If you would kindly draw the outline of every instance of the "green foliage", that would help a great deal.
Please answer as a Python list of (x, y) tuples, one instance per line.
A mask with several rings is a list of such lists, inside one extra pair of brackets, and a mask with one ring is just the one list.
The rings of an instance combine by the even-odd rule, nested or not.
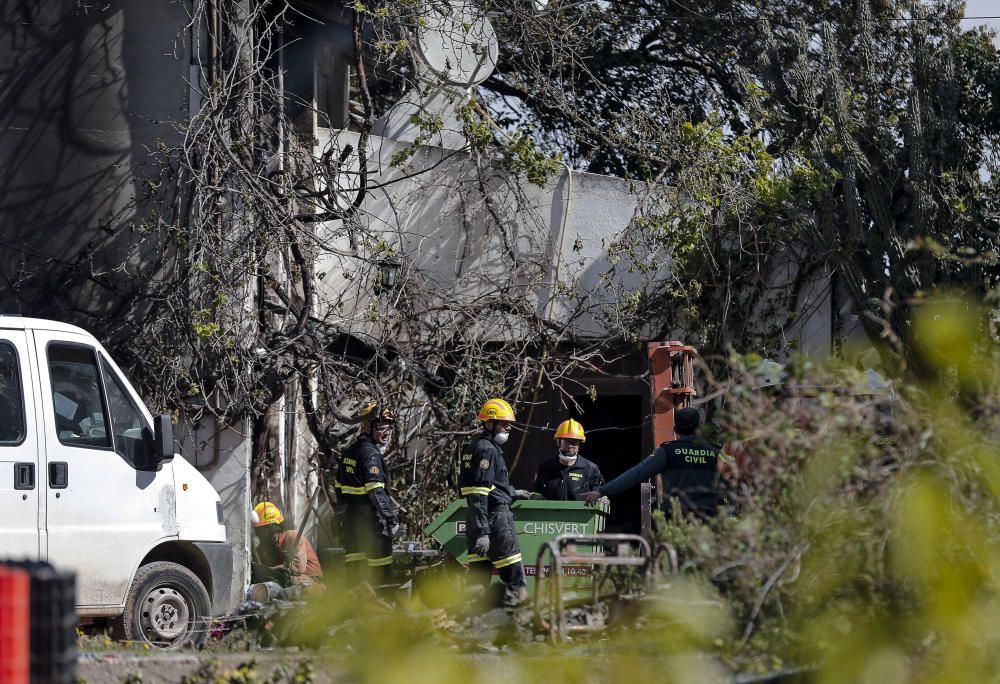
[(212, 313), (207, 310), (198, 310), (193, 313), (192, 328), (197, 336), (204, 339), (210, 339), (216, 336), (220, 333), (220, 328), (218, 324), (211, 320)]
[(414, 113), (411, 118), (411, 122), (418, 127), (420, 131), (412, 143), (394, 153), (390, 160), (390, 164), (396, 168), (406, 164), (421, 146), (427, 145), (433, 138), (443, 130), (444, 124), (442, 116), (420, 113)]
[(311, 684), (314, 680), (314, 668), (308, 659), (303, 659), (296, 665), (280, 665), (269, 669), (269, 673), (262, 672), (258, 663), (252, 660), (231, 666), (224, 665), (215, 659), (208, 659), (194, 672), (181, 678), (181, 684)]
[(558, 154), (554, 157), (550, 157), (540, 150), (534, 141), (527, 133), (520, 131), (514, 133), (511, 139), (502, 149), (505, 162), (510, 169), (515, 173), (524, 175), (530, 183), (543, 188), (548, 180), (559, 173), (562, 155)]
[[(887, 325), (905, 362), (912, 362), (909, 304), (941, 284), (990, 292), (1000, 280), (995, 146), (1000, 129), (996, 85), (1000, 61), (991, 34), (983, 29), (967, 30), (956, 2), (895, 0), (854, 2), (786, 0), (766, 3), (717, 3), (700, 11), (685, 11), (671, 4), (624, 0), (614, 3), (582, 3), (543, 15), (512, 14), (496, 21), (502, 43), (518, 44), (518, 50), (502, 51), (497, 75), (487, 83), (483, 100), (506, 130), (529, 130), (545, 149), (564, 152), (573, 167), (657, 182), (676, 192), (652, 190), (638, 229), (651, 229), (679, 266), (677, 285), (650, 309), (698, 334), (702, 351), (725, 353), (728, 349), (777, 351), (798, 313), (795, 309), (806, 276), (787, 277), (781, 296), (771, 274), (792, 262), (801, 273), (831, 272), (843, 287), (871, 341), (887, 330), (873, 310), (873, 298), (888, 297)], [(695, 297), (686, 289), (696, 279), (707, 296)], [(687, 316), (693, 305), (701, 315)]]
[(491, 124), (481, 116), (475, 100), (471, 99), (455, 109), (463, 126), (463, 133), (473, 150), (483, 150), (494, 140)]
[[(406, 53), (409, 47), (409, 41), (405, 39), (399, 39), (394, 41), (378, 41), (374, 44), (376, 49), (387, 54), (388, 58), (393, 58)], [(376, 16), (382, 17), (387, 16), (387, 8), (381, 8)], [(382, 14), (384, 11), (386, 14)]]
[(720, 425), (736, 464), (728, 474), (735, 485), (729, 496), (737, 515), (706, 521), (676, 519), (660, 528), (660, 538), (676, 547), (685, 572), (715, 586), (732, 610), (742, 635), (719, 644), (719, 656), (741, 670), (767, 669), (775, 660), (818, 668), (807, 681), (869, 681), (888, 676), (894, 681), (988, 681), (1000, 674), (993, 627), (1000, 594), (995, 565), (1000, 558), (1000, 456), (997, 412), (1000, 407), (1000, 351), (984, 330), (983, 314), (961, 297), (931, 299), (916, 311), (920, 355), (930, 361), (924, 382), (896, 384), (896, 395), (871, 394), (853, 368), (794, 363), (785, 384), (762, 391), (751, 374), (760, 359), (737, 358)]

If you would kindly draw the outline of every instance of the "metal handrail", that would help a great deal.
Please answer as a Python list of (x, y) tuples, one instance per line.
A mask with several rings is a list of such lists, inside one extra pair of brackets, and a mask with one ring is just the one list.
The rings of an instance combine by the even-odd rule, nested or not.
[[(649, 542), (637, 534), (595, 534), (590, 535), (561, 535), (553, 540), (544, 542), (539, 551), (535, 566), (535, 579), (534, 616), (537, 627), (548, 631), (550, 639), (562, 641), (569, 633), (597, 631), (593, 625), (569, 625), (566, 620), (565, 608), (560, 580), (564, 561), (585, 562), (600, 566), (625, 566), (638, 567), (644, 576), (652, 566), (653, 559)], [(639, 551), (639, 556), (608, 555), (604, 553), (581, 553), (574, 548), (566, 552), (569, 546), (583, 545), (605, 547), (610, 544), (628, 544)], [(551, 587), (548, 619), (542, 613), (541, 597), (545, 586)], [(596, 609), (600, 600), (600, 585), (595, 575), (595, 580), (592, 585), (591, 605)], [(544, 573), (546, 553), (551, 557), (551, 569), (547, 583)]]

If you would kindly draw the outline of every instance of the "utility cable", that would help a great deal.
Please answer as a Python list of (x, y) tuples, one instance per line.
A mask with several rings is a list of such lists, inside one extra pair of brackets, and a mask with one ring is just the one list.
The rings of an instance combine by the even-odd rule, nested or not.
[[(552, 286), (546, 311), (546, 319), (551, 319), (558, 284), (563, 251), (566, 228), (571, 207), (572, 195), (572, 169), (565, 160), (560, 160), (567, 173), (566, 200), (559, 232), (558, 249), (555, 254), (555, 265)], [(541, 361), (536, 378), (535, 386), (532, 393), (532, 399), (529, 409), (527, 421), (529, 425), (535, 409), (544, 371), (544, 363), (547, 359), (548, 349), (547, 342), (543, 349)], [(514, 471), (523, 452), (527, 437), (525, 433), (520, 441), (515, 457), (511, 465), (510, 472)]]

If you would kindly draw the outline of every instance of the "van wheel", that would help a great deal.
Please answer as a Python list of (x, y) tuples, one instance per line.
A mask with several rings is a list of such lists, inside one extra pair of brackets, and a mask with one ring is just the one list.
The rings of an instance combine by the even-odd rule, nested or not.
[(210, 602), (207, 590), (195, 574), (181, 565), (165, 561), (156, 561), (143, 566), (138, 571), (127, 595), (124, 612), (119, 619), (118, 632), (125, 640), (148, 643), (162, 648), (173, 649), (186, 645), (201, 645), (207, 638), (210, 614)]

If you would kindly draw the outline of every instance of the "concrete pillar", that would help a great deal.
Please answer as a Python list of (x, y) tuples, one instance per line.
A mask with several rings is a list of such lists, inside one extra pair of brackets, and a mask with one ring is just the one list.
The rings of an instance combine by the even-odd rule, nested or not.
[(243, 600), (250, 576), (251, 530), (248, 513), (251, 509), (250, 474), (252, 437), (249, 420), (244, 422), (238, 429), (219, 424), (212, 416), (205, 416), (193, 426), (181, 426), (177, 433), (177, 442), (181, 455), (199, 470), (219, 492), (223, 506), (227, 537), (233, 552), (233, 581), (230, 591), (230, 606), (235, 607)]

